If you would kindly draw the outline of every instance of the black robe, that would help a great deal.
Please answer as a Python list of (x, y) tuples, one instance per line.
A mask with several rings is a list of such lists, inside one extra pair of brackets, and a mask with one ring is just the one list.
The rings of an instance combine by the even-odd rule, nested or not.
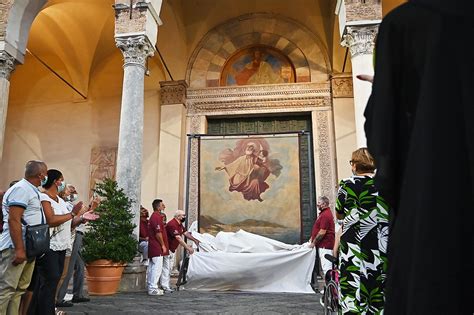
[(474, 314), (474, 240), (474, 64), (474, 52), (470, 47), (474, 31), (473, 0), (420, 0), (410, 2), (395, 9), (384, 18), (380, 27), (376, 45), (375, 75), (372, 93), (365, 112), (366, 122), (365, 126), (369, 151), (374, 155), (377, 165), (376, 182), (380, 192), (393, 206), (390, 221), (389, 253), (385, 313), (389, 315), (420, 314)]

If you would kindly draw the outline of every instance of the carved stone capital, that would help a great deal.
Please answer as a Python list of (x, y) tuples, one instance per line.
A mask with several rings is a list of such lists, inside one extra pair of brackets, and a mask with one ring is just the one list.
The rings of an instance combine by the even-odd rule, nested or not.
[(138, 36), (122, 37), (115, 37), (116, 45), (122, 52), (124, 56), (124, 67), (131, 65), (140, 66), (146, 69), (146, 62), (147, 58), (154, 55), (154, 48), (149, 41), (147, 37), (143, 35)]
[(378, 25), (372, 25), (368, 26), (347, 26), (343, 36), (342, 45), (349, 48), (351, 53), (351, 57), (355, 57), (359, 55), (369, 55), (373, 54), (374, 47), (375, 43), (375, 39), (378, 32)]
[(161, 105), (185, 104), (186, 104), (187, 90), (188, 85), (183, 79), (178, 81), (160, 81), (160, 93)]
[(15, 67), (15, 58), (11, 56), (11, 55), (4, 51), (0, 51), (0, 78), (4, 78), (8, 80), (10, 79), (10, 74), (14, 71)]

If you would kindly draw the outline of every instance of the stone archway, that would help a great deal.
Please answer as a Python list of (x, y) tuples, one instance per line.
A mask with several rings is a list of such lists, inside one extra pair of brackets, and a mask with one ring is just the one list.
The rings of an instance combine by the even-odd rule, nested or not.
[(191, 88), (201, 88), (218, 86), (218, 82), (224, 65), (227, 59), (237, 51), (245, 47), (257, 45), (265, 45), (279, 50), (286, 54), (294, 66), (296, 74), (296, 82), (324, 82), (328, 80), (331, 72), (329, 59), (320, 38), (300, 23), (284, 16), (267, 13), (252, 13), (232, 19), (216, 27), (207, 33), (195, 49), (188, 63), (186, 79)]
[(33, 21), (48, 0), (7, 0), (0, 11), (0, 49), (6, 52), (13, 57), (20, 63), (23, 63), (29, 34)]
[(4, 0), (0, 5), (0, 160), (2, 159), (8, 102), (10, 82), (10, 76), (14, 69), (15, 63), (23, 63), (29, 34), (32, 22), (40, 11), (47, 0)]

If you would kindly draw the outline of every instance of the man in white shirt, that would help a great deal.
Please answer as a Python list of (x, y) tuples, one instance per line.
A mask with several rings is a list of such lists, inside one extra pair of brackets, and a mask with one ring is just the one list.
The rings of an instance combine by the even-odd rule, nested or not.
[(47, 165), (41, 161), (29, 161), (26, 165), (24, 178), (7, 190), (2, 201), (3, 221), (3, 231), (0, 235), (0, 281), (0, 314), (18, 314), (20, 299), (30, 282), (34, 267), (35, 261), (27, 261), (24, 242), (25, 227), (22, 223), (22, 219), (29, 225), (34, 225), (41, 224), (43, 216), (40, 199), (40, 195), (37, 187), (46, 181), (47, 177)]

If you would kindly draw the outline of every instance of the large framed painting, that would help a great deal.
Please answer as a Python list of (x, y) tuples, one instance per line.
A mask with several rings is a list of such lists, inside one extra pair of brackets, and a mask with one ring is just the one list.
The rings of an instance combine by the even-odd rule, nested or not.
[(292, 83), (295, 82), (295, 74), (294, 67), (289, 59), (280, 51), (271, 47), (259, 45), (245, 48), (234, 54), (225, 64), (221, 75), (220, 86), (248, 85), (265, 84)]
[(200, 233), (209, 233), (214, 235), (221, 231), (235, 232), (240, 229), (291, 244), (301, 243), (300, 161), (299, 157), (299, 137), (297, 133), (293, 134), (237, 137), (221, 136), (204, 137), (200, 138), (199, 179), (199, 215), (198, 224)]

